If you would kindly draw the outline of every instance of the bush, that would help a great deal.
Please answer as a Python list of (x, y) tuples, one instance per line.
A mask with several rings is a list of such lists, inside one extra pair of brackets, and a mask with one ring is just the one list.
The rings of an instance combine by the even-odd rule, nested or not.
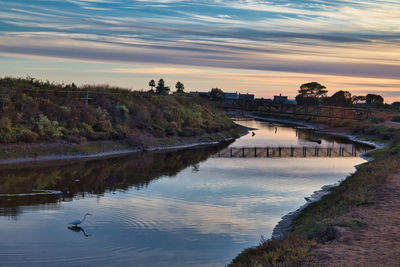
[(391, 119), (391, 121), (396, 122), (400, 122), (400, 116), (393, 116)]
[(367, 119), (372, 123), (381, 123), (385, 121), (385, 119), (381, 117), (375, 116), (371, 116)]
[(35, 124), (41, 136), (48, 136), (52, 138), (57, 138), (62, 136), (62, 127), (59, 126), (59, 122), (57, 121), (52, 121), (47, 118), (47, 116), (40, 114), (38, 119), (34, 120), (34, 124)]

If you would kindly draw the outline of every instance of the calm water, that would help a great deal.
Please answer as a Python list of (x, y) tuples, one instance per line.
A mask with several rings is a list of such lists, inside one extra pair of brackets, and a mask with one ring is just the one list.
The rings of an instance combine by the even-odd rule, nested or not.
[[(13, 194), (28, 193), (37, 190), (63, 190), (63, 195), (24, 196), (20, 195), (0, 196), (0, 265), (4, 266), (28, 264), (32, 266), (54, 265), (61, 266), (178, 266), (225, 266), (243, 249), (258, 244), (261, 234), (269, 238), (273, 228), (283, 215), (295, 210), (306, 202), (303, 198), (324, 185), (335, 183), (354, 171), (354, 166), (365, 161), (357, 158), (209, 158), (221, 149), (230, 146), (303, 145), (316, 144), (309, 140), (323, 139), (323, 145), (342, 145), (348, 142), (327, 136), (319, 136), (308, 130), (256, 121), (240, 121), (246, 126), (257, 128), (255, 136), (247, 135), (232, 143), (216, 147), (176, 152), (148, 153), (104, 160), (70, 162), (63, 165), (52, 165), (23, 169), (0, 169), (0, 194)], [(71, 230), (67, 228), (67, 222), (81, 217), (86, 212), (92, 212), (80, 229)]]

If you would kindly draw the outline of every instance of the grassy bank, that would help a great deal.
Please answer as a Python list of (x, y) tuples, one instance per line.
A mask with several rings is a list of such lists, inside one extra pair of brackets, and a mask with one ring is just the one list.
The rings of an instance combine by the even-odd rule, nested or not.
[(311, 255), (312, 248), (318, 244), (327, 242), (336, 238), (338, 234), (336, 226), (355, 228), (365, 227), (367, 223), (361, 220), (346, 216), (346, 214), (356, 207), (362, 205), (367, 205), (374, 202), (376, 189), (384, 183), (390, 175), (396, 171), (400, 165), (400, 143), (399, 130), (387, 127), (382, 123), (378, 123), (372, 120), (363, 122), (328, 119), (312, 119), (297, 117), (286, 117), (286, 119), (304, 119), (311, 123), (323, 123), (326, 128), (340, 128), (348, 133), (363, 136), (373, 140), (385, 141), (389, 144), (383, 149), (371, 153), (375, 160), (363, 165), (354, 173), (341, 182), (339, 186), (332, 189), (330, 194), (323, 197), (320, 201), (313, 203), (306, 207), (292, 223), (293, 231), (283, 240), (262, 240), (257, 247), (246, 249), (233, 260), (230, 266), (299, 266), (305, 258)]
[(1, 78), (0, 83), (0, 159), (61, 154), (86, 154), (133, 148), (144, 149), (151, 147), (161, 147), (200, 142), (205, 142), (221, 140), (228, 137), (236, 137), (241, 130), (226, 115), (221, 112), (210, 102), (194, 95), (182, 93), (170, 95), (159, 95), (149, 92), (140, 92), (108, 86), (88, 86), (78, 87), (73, 84), (56, 84), (37, 80), (30, 78)]
[(190, 137), (210, 134), (232, 129), (236, 126), (228, 117), (214, 107), (210, 102), (199, 97), (184, 93), (169, 95), (157, 95), (153, 93), (133, 91), (105, 86), (91, 86), (77, 87), (73, 85), (55, 84), (28, 78), (23, 79), (3, 78), (0, 82), (0, 143), (34, 143), (48, 141), (54, 142), (61, 140), (79, 143), (84, 141), (103, 140), (124, 140), (135, 144), (146, 143), (147, 139), (171, 137)]

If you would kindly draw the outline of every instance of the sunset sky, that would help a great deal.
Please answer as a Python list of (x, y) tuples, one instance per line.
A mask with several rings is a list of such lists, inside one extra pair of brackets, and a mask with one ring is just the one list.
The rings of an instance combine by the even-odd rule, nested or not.
[(257, 97), (271, 97), (275, 94), (282, 93), (294, 98), (301, 83), (317, 81), (327, 86), (330, 95), (339, 90), (348, 90), (355, 94), (379, 93), (383, 95), (388, 103), (400, 100), (400, 1), (396, 0), (338, 0), (334, 1), (316, 0), (305, 1), (297, 0), (199, 0), (195, 1), (175, 0), (47, 0), (0, 0), (0, 76), (24, 77), (28, 75), (36, 78), (59, 82), (83, 84), (108, 84), (131, 88), (135, 90), (148, 89), (148, 80), (163, 78), (172, 88), (178, 80), (184, 83), (187, 91), (207, 91), (216, 86), (226, 91), (233, 91), (255, 93)]

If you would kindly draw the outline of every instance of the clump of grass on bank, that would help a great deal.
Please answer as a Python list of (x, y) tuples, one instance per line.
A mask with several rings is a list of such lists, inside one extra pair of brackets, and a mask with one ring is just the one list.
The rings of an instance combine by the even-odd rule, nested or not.
[(102, 86), (90, 86), (78, 87), (73, 84), (68, 85), (45, 82), (30, 78), (1, 78), (0, 83), (0, 144), (25, 143), (58, 142), (63, 141), (75, 143), (81, 143), (87, 141), (110, 140), (122, 140), (134, 146), (141, 146), (151, 143), (153, 139), (164, 138), (194, 137), (206, 134), (213, 134), (234, 129), (235, 125), (228, 117), (218, 110), (208, 101), (193, 95), (182, 93), (170, 95), (155, 95), (154, 93), (133, 91), (116, 87)]
[(305, 239), (297, 235), (291, 235), (281, 241), (273, 240), (265, 240), (262, 236), (260, 245), (256, 248), (245, 249), (229, 266), (234, 267), (261, 266), (277, 266), (281, 265), (290, 266), (295, 266), (297, 263), (299, 258), (302, 258), (310, 254), (311, 247), (316, 245), (316, 241)]

